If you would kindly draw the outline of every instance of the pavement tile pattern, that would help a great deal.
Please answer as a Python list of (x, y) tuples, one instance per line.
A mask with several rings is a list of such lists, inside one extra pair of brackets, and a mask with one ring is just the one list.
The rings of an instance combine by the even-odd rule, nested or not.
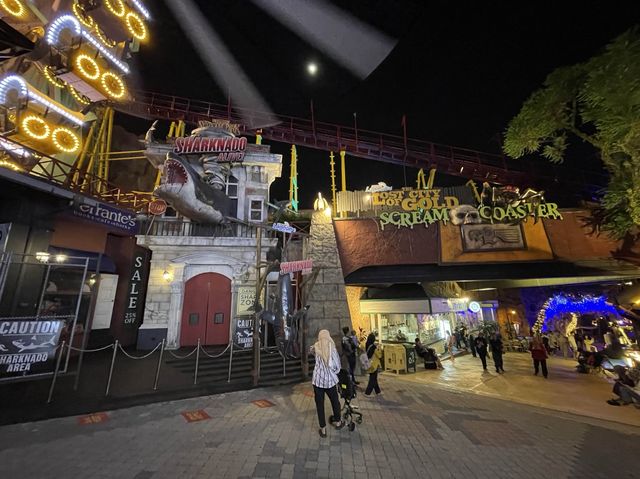
[[(79, 426), (77, 417), (0, 427), (0, 478), (120, 478), (127, 479), (280, 477), (293, 478), (490, 478), (627, 478), (638, 477), (638, 455), (640, 451), (640, 428), (595, 420), (413, 382), (384, 373), (381, 377), (383, 396), (379, 398), (358, 397), (354, 402), (364, 415), (364, 423), (354, 431), (329, 429), (327, 439), (319, 438), (313, 398), (309, 397), (310, 384), (239, 392), (129, 408), (110, 412), (108, 421)], [(187, 423), (183, 414), (201, 410), (211, 419)], [(261, 409), (251, 402), (268, 398), (274, 406)]]

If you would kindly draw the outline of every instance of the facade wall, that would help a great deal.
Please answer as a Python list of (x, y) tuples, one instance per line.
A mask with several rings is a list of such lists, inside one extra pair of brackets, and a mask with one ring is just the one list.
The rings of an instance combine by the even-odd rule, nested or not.
[[(184, 284), (193, 277), (203, 273), (218, 273), (232, 280), (232, 314), (230, 320), (231, 329), (235, 320), (236, 294), (240, 286), (255, 286), (256, 240), (252, 238), (167, 237), (150, 237), (138, 236), (138, 243), (150, 249), (152, 253), (143, 324), (140, 330), (138, 343), (151, 336), (159, 340), (166, 338), (168, 347), (175, 348), (180, 346), (180, 333), (184, 292)], [(266, 253), (269, 248), (275, 246), (277, 240), (269, 239), (262, 239), (262, 259), (266, 260)], [(165, 271), (170, 275), (166, 280), (164, 275)]]
[(84, 222), (80, 220), (73, 220), (62, 217), (58, 217), (55, 221), (50, 243), (53, 246), (84, 251), (100, 253), (104, 253), (106, 247), (108, 231), (107, 229), (97, 225)]

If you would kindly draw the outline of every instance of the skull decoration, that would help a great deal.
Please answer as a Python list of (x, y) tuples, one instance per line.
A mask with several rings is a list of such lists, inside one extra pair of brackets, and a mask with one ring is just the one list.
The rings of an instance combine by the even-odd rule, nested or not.
[(454, 208), (450, 211), (450, 217), (452, 224), (456, 225), (471, 224), (477, 224), (481, 223), (481, 219), (478, 210), (474, 206), (468, 205), (461, 205)]

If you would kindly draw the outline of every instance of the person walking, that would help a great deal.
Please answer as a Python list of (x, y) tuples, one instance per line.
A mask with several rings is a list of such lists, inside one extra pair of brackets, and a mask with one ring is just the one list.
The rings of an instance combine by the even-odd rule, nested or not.
[(543, 376), (546, 378), (548, 377), (548, 372), (546, 360), (548, 357), (547, 351), (539, 337), (537, 335), (533, 337), (530, 347), (530, 350), (534, 365), (535, 375), (538, 375), (541, 366)]
[(336, 429), (341, 429), (344, 425), (341, 419), (341, 410), (340, 403), (336, 386), (339, 381), (337, 375), (341, 368), (341, 362), (333, 340), (328, 330), (321, 330), (318, 335), (318, 340), (311, 348), (312, 352), (315, 356), (315, 364), (312, 378), (312, 382), (319, 424), (319, 435), (323, 438), (327, 436), (324, 403), (324, 397), (326, 393), (331, 403), (333, 414), (330, 418), (330, 423), (334, 423)]
[(353, 343), (353, 340), (351, 336), (349, 336), (350, 331), (349, 327), (342, 327), (343, 335), (341, 342), (342, 349), (342, 353), (345, 357), (347, 361), (350, 375), (355, 385), (359, 384), (355, 377), (356, 357), (356, 349)]
[(448, 334), (447, 341), (448, 350), (450, 358), (452, 363), (455, 363), (454, 349), (456, 341), (456, 340), (455, 336), (450, 333), (446, 333)]
[(370, 333), (367, 338), (365, 346), (365, 350), (370, 362), (370, 365), (367, 371), (369, 374), (369, 379), (368, 384), (364, 393), (366, 396), (370, 396), (371, 392), (375, 390), (377, 397), (382, 393), (378, 381), (378, 370), (381, 366), (381, 361), (382, 353), (375, 343), (376, 338), (374, 333)]
[(477, 338), (475, 339), (475, 343), (476, 351), (481, 360), (483, 368), (486, 372), (487, 369), (487, 364), (486, 360), (487, 356), (487, 341), (482, 331), (480, 331)]
[(478, 356), (477, 355), (475, 345), (475, 338), (471, 332), (468, 336), (468, 341), (469, 347), (474, 358)]
[(503, 364), (503, 344), (500, 333), (494, 333), (490, 341), (491, 352), (496, 370), (497, 373), (504, 373)]

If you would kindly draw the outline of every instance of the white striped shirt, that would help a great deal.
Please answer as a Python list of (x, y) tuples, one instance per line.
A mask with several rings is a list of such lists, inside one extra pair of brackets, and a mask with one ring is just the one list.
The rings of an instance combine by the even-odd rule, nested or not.
[(316, 359), (312, 379), (312, 384), (317, 387), (327, 389), (335, 386), (338, 382), (338, 378), (337, 374), (341, 368), (341, 363), (340, 358), (335, 347), (331, 349), (330, 359), (328, 366), (315, 350), (314, 351)]

